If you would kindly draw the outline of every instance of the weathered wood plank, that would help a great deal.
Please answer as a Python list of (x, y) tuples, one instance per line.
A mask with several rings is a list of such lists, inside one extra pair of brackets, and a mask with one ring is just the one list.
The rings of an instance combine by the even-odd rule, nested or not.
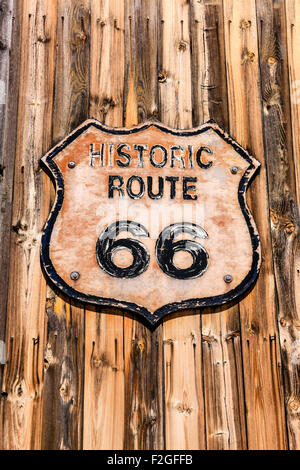
[[(165, 417), (166, 449), (205, 449), (204, 409), (202, 383), (200, 314), (194, 312), (189, 315), (173, 315), (163, 322), (165, 388)], [(160, 84), (159, 95), (161, 121), (165, 124), (178, 128), (192, 128), (191, 60), (190, 47), (189, 14), (189, 4), (183, 0), (175, 2), (168, 0), (160, 0), (160, 37), (159, 72), (158, 79)]]
[(239, 314), (237, 307), (219, 312), (209, 313), (202, 311), (201, 324), (203, 349), (202, 354), (206, 426), (207, 448), (211, 450), (242, 449), (247, 449), (247, 438), (245, 418), (244, 393), (240, 335)]
[(165, 414), (166, 450), (181, 449), (187, 450), (194, 449), (205, 449), (206, 445), (205, 440), (204, 408), (203, 397), (202, 372), (201, 338), (199, 313), (184, 312), (177, 316), (173, 315), (168, 319), (164, 321), (164, 366)]
[(256, 285), (240, 304), (241, 331), (244, 371), (245, 395), (247, 419), (248, 445), (250, 449), (286, 449), (285, 422), (281, 391), (281, 374), (278, 366), (279, 358), (278, 332), (276, 322), (275, 291), (272, 262), (272, 255), (269, 242), (270, 232), (265, 168), (262, 127), (262, 121), (259, 83), (260, 79), (258, 63), (257, 30), (255, 4), (254, 0), (238, 3), (229, 0), (224, 0), (224, 14), (226, 59), (230, 133), (245, 147), (249, 148), (262, 164), (260, 174), (252, 184), (248, 192), (248, 200), (255, 213), (255, 218), (261, 238), (263, 262), (261, 272)]
[[(153, 333), (132, 315), (124, 315), (124, 355), (125, 377), (125, 414), (124, 449), (160, 449), (164, 448), (163, 435), (162, 373), (162, 326), (158, 327)], [(127, 127), (157, 117), (158, 111), (157, 55), (158, 43), (158, 3), (150, 0), (128, 0), (125, 5), (125, 40), (126, 46), (125, 69), (125, 121)]]
[[(206, 428), (206, 440), (208, 449), (245, 449), (247, 445), (247, 440), (245, 420), (243, 376), (240, 337), (239, 306), (235, 306), (227, 310), (213, 309), (201, 310), (201, 325), (203, 349), (203, 373), (205, 404)], [(192, 43), (193, 97), (193, 125), (198, 125), (210, 119), (214, 119), (224, 128), (228, 131), (228, 119), (226, 85), (223, 15), (223, 5), (222, 0), (211, 2), (192, 2), (191, 19)]]
[(10, 66), (10, 54), (12, 37), (13, 19), (13, 9), (15, 8), (14, 1), (12, 0), (7, 1), (1, 0), (0, 5), (0, 43), (1, 47), (0, 48), (0, 145), (1, 167), (0, 166), (1, 173), (1, 177), (3, 177), (3, 160), (4, 156), (3, 147), (5, 135), (6, 123), (6, 116), (8, 105), (8, 86)]
[(179, 0), (175, 2), (171, 0), (160, 0), (160, 49), (159, 53), (160, 67), (158, 79), (160, 85), (159, 92), (161, 120), (166, 124), (172, 125), (176, 128), (190, 128), (192, 124), (192, 104), (191, 81), (191, 63), (189, 21), (189, 5), (183, 0)]
[[(158, 115), (158, 93), (157, 70), (158, 34), (158, 3), (150, 0), (126, 0), (125, 17), (126, 64), (125, 69), (125, 123), (128, 119), (132, 120), (130, 126), (147, 120), (156, 119)], [(137, 106), (133, 109), (133, 104)]]
[[(290, 449), (300, 449), (300, 429), (299, 425), (300, 413), (300, 387), (299, 383), (300, 373), (299, 367), (300, 335), (300, 257), (299, 234), (300, 180), (300, 139), (299, 135), (300, 127), (300, 62), (299, 58), (300, 36), (300, 4), (296, 1), (287, 0), (285, 4), (286, 8), (286, 15), (284, 15), (282, 4), (276, 15), (276, 25), (281, 24), (283, 37), (282, 41), (286, 41), (286, 54), (284, 58), (285, 74), (283, 78), (284, 101), (286, 108), (283, 119), (287, 120), (287, 140), (286, 159), (281, 165), (282, 170), (279, 174), (277, 169), (274, 175), (274, 191), (281, 182), (281, 195), (284, 191), (284, 214), (280, 213), (281, 217), (277, 217), (274, 229), (282, 241), (278, 248), (277, 268), (276, 273), (280, 279), (279, 300), (281, 308), (279, 319), (285, 389), (285, 396)], [(287, 67), (289, 74), (289, 87), (287, 83)], [(290, 94), (290, 108), (288, 104), (288, 90)], [(291, 159), (291, 145), (293, 149), (293, 163)], [(286, 292), (290, 292), (290, 296), (286, 299)], [(292, 131), (292, 137), (289, 132), (290, 124)], [(289, 121), (289, 111), (291, 115), (291, 124)], [(284, 25), (283, 21), (284, 17), (286, 21)], [(287, 168), (283, 167), (285, 162)]]
[(5, 331), (8, 285), (10, 244), (13, 182), (14, 168), (14, 163), (16, 144), (16, 127), (17, 117), (18, 95), (19, 53), (20, 49), (19, 32), (20, 25), (19, 16), (17, 16), (17, 5), (14, 0), (0, 1), (0, 9), (1, 13), (0, 20), (0, 131), (0, 290), (1, 294), (0, 317), (0, 340), (2, 355), (0, 359), (0, 390), (2, 383), (3, 365), (6, 359)]
[(90, 116), (100, 120), (100, 121), (112, 126), (123, 126), (124, 74), (124, 2), (116, 0), (91, 0), (91, 54), (90, 77)]
[(48, 319), (47, 330), (47, 341), (44, 356), (44, 381), (43, 404), (42, 449), (51, 449), (74, 450), (82, 448), (82, 429), (84, 350), (84, 310), (70, 304), (58, 297), (49, 289), (47, 299), (47, 310)]
[(123, 346), (123, 316), (113, 312), (102, 314), (87, 309), (86, 316), (85, 339), (86, 337), (85, 356), (84, 410), (83, 449), (106, 449), (117, 450), (123, 448), (124, 436), (124, 369)]
[(289, 85), (291, 105), (292, 133), (294, 156), (295, 173), (298, 204), (300, 199), (299, 192), (300, 194), (300, 174), (299, 151), (300, 138), (299, 134), (300, 110), (300, 62), (298, 54), (300, 41), (300, 34), (299, 30), (300, 26), (300, 21), (299, 16), (300, 6), (298, 0), (286, 0), (286, 23), (287, 45), (287, 53), (289, 73)]
[[(43, 432), (42, 449), (80, 449), (82, 445), (83, 383), (84, 375), (84, 310), (68, 303), (62, 297), (56, 297), (49, 287), (47, 297), (47, 312), (48, 318), (46, 348), (45, 347), (43, 427)], [(54, 104), (53, 115), (53, 145), (58, 142), (88, 117), (89, 93), (89, 40), (90, 30), (89, 0), (63, 0), (58, 3), (57, 24), (57, 44)]]
[(53, 146), (87, 118), (89, 111), (89, 69), (90, 35), (90, 0), (61, 0), (59, 4), (57, 22), (57, 49), (54, 104), (53, 133)]
[(21, 32), (21, 54), (17, 133), (17, 144), (14, 183), (14, 200), (11, 245), (9, 290), (8, 294), (6, 340), (9, 345), (8, 362), (4, 372), (2, 390), (8, 396), (1, 408), (2, 435), (2, 446), (6, 449), (36, 449), (41, 447), (41, 399), (43, 367), (43, 348), (44, 340), (46, 284), (41, 272), (40, 263), (40, 243), (41, 231), (48, 215), (50, 188), (49, 178), (39, 169), (39, 159), (50, 146), (51, 142), (52, 111), (56, 37), (56, 0), (50, 3), (44, 0), (25, 0), (21, 6), (22, 23)]
[(211, 1), (205, 0), (191, 0), (191, 18), (190, 22), (192, 59), (192, 92), (193, 114), (193, 125), (196, 126), (213, 118), (223, 129), (227, 130), (228, 126), (228, 118), (225, 61), (223, 13), (223, 4), (222, 0), (215, 0)]
[(151, 449), (164, 449), (163, 420), (162, 387), (163, 381), (161, 327), (152, 333), (148, 328), (144, 326), (132, 317), (125, 315), (124, 320), (124, 355), (125, 377), (125, 414), (124, 447), (126, 449), (144, 450)]
[[(91, 309), (86, 311), (85, 318), (85, 365), (84, 402), (84, 426), (83, 449), (122, 449), (124, 445), (124, 367), (123, 344), (123, 315), (111, 312), (102, 314)], [(104, 0), (91, 0), (91, 47), (90, 70), (90, 116), (94, 117), (111, 126), (123, 126), (124, 66), (124, 2)]]

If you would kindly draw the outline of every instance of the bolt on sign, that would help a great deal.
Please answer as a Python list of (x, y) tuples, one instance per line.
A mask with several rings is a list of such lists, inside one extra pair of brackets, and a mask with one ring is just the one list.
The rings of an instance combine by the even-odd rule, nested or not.
[(249, 153), (211, 121), (198, 128), (187, 130), (175, 130), (158, 123), (148, 123), (132, 128), (109, 128), (95, 120), (88, 120), (44, 156), (42, 161), (50, 171), (56, 187), (56, 198), (42, 237), (42, 263), (47, 274), (56, 286), (69, 296), (82, 302), (125, 309), (136, 313), (153, 325), (169, 313), (188, 308), (222, 305), (245, 293), (258, 275), (261, 257), (258, 232), (246, 202), (246, 188), (260, 164)]

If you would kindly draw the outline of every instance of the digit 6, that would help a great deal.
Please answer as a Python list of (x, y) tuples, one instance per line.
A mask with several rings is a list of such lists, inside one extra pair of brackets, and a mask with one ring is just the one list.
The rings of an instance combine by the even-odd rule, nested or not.
[[(99, 235), (96, 246), (96, 255), (99, 266), (108, 274), (114, 277), (123, 278), (133, 278), (138, 276), (144, 272), (148, 267), (150, 258), (148, 250), (140, 241), (129, 238), (115, 240), (121, 231), (129, 232), (136, 237), (149, 237), (149, 233), (143, 225), (130, 221), (117, 221), (110, 225)], [(113, 261), (113, 257), (116, 251), (126, 249), (130, 251), (133, 257), (133, 261), (130, 266), (123, 268), (116, 265)]]
[[(188, 240), (181, 240), (174, 243), (174, 239), (181, 233), (188, 233), (194, 237), (192, 238), (208, 238), (207, 234), (203, 228), (195, 224), (186, 222), (172, 224), (164, 229), (159, 236), (156, 243), (156, 255), (158, 264), (164, 273), (171, 277), (179, 279), (191, 279), (202, 275), (206, 270), (208, 266), (208, 254), (204, 247), (199, 242)], [(193, 258), (193, 264), (188, 268), (181, 269), (176, 267), (173, 263), (174, 254), (179, 251), (185, 251), (191, 254)]]

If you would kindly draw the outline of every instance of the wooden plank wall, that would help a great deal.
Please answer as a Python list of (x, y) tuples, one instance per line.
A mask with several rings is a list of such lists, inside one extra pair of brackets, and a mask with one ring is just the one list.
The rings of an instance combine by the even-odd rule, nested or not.
[[(6, 356), (0, 366), (1, 405), (0, 410), (0, 449), (299, 449), (300, 282), (299, 210), (300, 192), (300, 0), (0, 0), (0, 177), (1, 181), (0, 240), (0, 341), (5, 342)], [(94, 309), (74, 304), (46, 284), (39, 262), (41, 232), (55, 195), (49, 179), (39, 167), (39, 157), (88, 117), (94, 117), (111, 126), (131, 126), (149, 119), (179, 128), (191, 128), (212, 118), (261, 161), (261, 169), (248, 192), (248, 201), (260, 231), (263, 258), (262, 271), (254, 288), (237, 304), (220, 308), (170, 315), (153, 333), (128, 312)]]

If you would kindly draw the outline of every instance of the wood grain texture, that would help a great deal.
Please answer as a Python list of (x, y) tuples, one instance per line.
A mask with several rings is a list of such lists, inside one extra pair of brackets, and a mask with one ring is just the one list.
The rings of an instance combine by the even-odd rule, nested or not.
[(90, 45), (90, 0), (61, 0), (58, 5), (57, 28), (57, 42), (56, 65), (55, 84), (54, 107), (53, 130), (53, 146), (61, 140), (88, 117), (89, 111), (89, 67)]
[(101, 314), (95, 311), (86, 310), (85, 335), (86, 340), (85, 353), (84, 411), (84, 422), (83, 449), (109, 449), (113, 450), (123, 449), (124, 437), (124, 367), (123, 344), (123, 316), (111, 311)]
[[(277, 28), (281, 19), (283, 34), (283, 44), (286, 48), (282, 85), (284, 95), (283, 99), (285, 106), (283, 120), (286, 116), (288, 128), (286, 135), (286, 148), (280, 174), (276, 172), (277, 178), (273, 180), (277, 188), (280, 184), (282, 197), (285, 204), (281, 203), (280, 208), (285, 207), (279, 212), (274, 229), (277, 233), (275, 240), (279, 238), (277, 246), (277, 268), (276, 273), (278, 278), (280, 307), (279, 323), (285, 390), (285, 397), (290, 449), (300, 449), (300, 386), (299, 382), (300, 332), (300, 275), (299, 215), (300, 193), (299, 187), (300, 165), (299, 140), (300, 126), (300, 62), (298, 53), (300, 45), (300, 2), (287, 0), (277, 12), (276, 18)], [(289, 88), (287, 84), (287, 67), (288, 68)], [(293, 163), (291, 159), (292, 151), (293, 149)], [(286, 16), (283, 10), (286, 5)], [(290, 99), (288, 104), (288, 90)], [(289, 131), (291, 126), (292, 136)], [(286, 297), (286, 292), (291, 293)], [(288, 121), (291, 115), (291, 123)]]
[[(239, 309), (237, 305), (226, 310), (222, 309), (205, 309), (201, 311), (202, 354), (205, 407), (206, 439), (207, 448), (211, 450), (224, 449), (247, 449), (247, 436), (245, 418), (243, 375), (241, 353)], [(228, 115), (227, 104), (224, 35), (223, 6), (222, 1), (206, 2), (193, 1), (191, 5), (192, 57), (193, 97), (193, 126), (198, 125), (212, 118), (228, 131)]]
[[(204, 409), (202, 380), (200, 314), (194, 313), (180, 316), (174, 315), (163, 322), (163, 327), (165, 390), (165, 417), (166, 449), (205, 449)], [(159, 92), (160, 116), (162, 123), (178, 128), (192, 128), (191, 56), (190, 51), (189, 8), (188, 2), (182, 1), (161, 0), (160, 5), (160, 34), (159, 73), (158, 77), (160, 85)]]
[(48, 316), (46, 345), (44, 355), (44, 383), (43, 402), (42, 449), (59, 449), (64, 450), (81, 449), (83, 436), (82, 427), (83, 399), (84, 341), (84, 310), (69, 304), (66, 300), (56, 296), (50, 289), (48, 290), (46, 311)]
[(300, 6), (298, 0), (285, 0), (286, 14), (286, 24), (287, 46), (287, 53), (289, 76), (289, 86), (291, 106), (292, 130), (293, 151), (294, 151), (295, 172), (297, 195), (298, 204), (299, 204), (300, 182), (299, 146), (300, 140), (299, 132), (300, 112), (300, 90), (300, 61), (297, 51), (299, 50), (300, 40), (300, 35), (299, 30), (300, 26), (299, 17)]
[(112, 0), (91, 0), (91, 51), (90, 74), (90, 117), (93, 117), (110, 126), (123, 126), (124, 77), (124, 65), (125, 61), (124, 40), (124, 1)]
[[(124, 449), (160, 449), (164, 448), (163, 425), (163, 397), (161, 392), (163, 376), (162, 359), (162, 329), (161, 325), (153, 332), (147, 327), (140, 323), (136, 318), (129, 314), (124, 316), (124, 356), (125, 378), (125, 412)], [(158, 83), (157, 79), (158, 25), (158, 3), (150, 0), (131, 0), (125, 3), (125, 42), (126, 46), (125, 61), (124, 105), (125, 113), (125, 125), (130, 127), (135, 124), (158, 118)]]
[[(20, 17), (17, 13), (17, 6), (15, 1), (0, 1), (0, 10), (1, 14), (0, 19), (0, 290), (1, 294), (0, 317), (0, 341), (5, 342), (5, 335), (6, 315), (8, 288), (10, 243), (14, 165), (16, 145), (16, 130), (18, 99), (18, 84), (20, 43), (19, 39)], [(0, 389), (1, 389), (4, 364), (0, 364)], [(1, 359), (5, 363), (5, 356)]]
[[(82, 429), (84, 365), (84, 309), (74, 305), (70, 305), (68, 299), (57, 297), (49, 287), (47, 294), (47, 313), (48, 319), (44, 363), (44, 377), (43, 424), (42, 431), (43, 435), (42, 448), (47, 449), (82, 449), (83, 434)], [(89, 93), (89, 45), (90, 27), (89, 0), (83, 1), (64, 0), (59, 2), (57, 14), (57, 38), (54, 104), (52, 145), (54, 145), (88, 117)]]
[(124, 439), (124, 449), (146, 450), (147, 449), (164, 449), (163, 423), (163, 397), (161, 392), (163, 381), (162, 358), (161, 326), (153, 334), (148, 328), (139, 323), (136, 319), (124, 316), (124, 356), (125, 378), (125, 416)]
[(210, 1), (204, 0), (200, 1), (196, 0), (191, 0), (190, 19), (191, 48), (192, 56), (191, 60), (192, 74), (192, 81), (193, 125), (197, 126), (213, 118), (223, 129), (228, 130), (228, 115), (225, 60), (224, 26), (223, 13), (223, 0), (218, 0)]
[[(90, 309), (85, 312), (85, 368), (84, 391), (84, 418), (83, 425), (84, 429), (83, 444), (83, 449), (123, 449), (124, 443), (124, 402), (125, 398), (124, 381), (124, 367), (123, 314), (108, 311), (102, 314), (98, 311)], [(125, 55), (124, 48), (124, 3), (117, 0), (91, 0), (91, 40), (90, 71), (90, 117), (94, 117), (111, 126), (123, 126), (124, 72)]]
[(244, 371), (245, 396), (247, 419), (248, 445), (250, 449), (286, 449), (285, 421), (282, 398), (282, 379), (279, 365), (279, 350), (278, 331), (276, 321), (275, 290), (270, 242), (269, 211), (267, 197), (262, 125), (262, 115), (259, 84), (260, 78), (258, 62), (257, 33), (255, 2), (251, 0), (242, 4), (228, 0), (224, 0), (224, 16), (229, 116), (230, 134), (260, 159), (261, 165), (260, 173), (248, 191), (248, 200), (253, 211), (260, 235), (263, 261), (261, 271), (256, 286), (240, 303), (240, 314)]
[(207, 311), (202, 312), (201, 320), (202, 342), (202, 360), (204, 388), (207, 448), (211, 450), (238, 449), (247, 449), (247, 440), (244, 398), (243, 372), (241, 354), (240, 328), (238, 311), (236, 307), (224, 311), (208, 313)]
[(201, 333), (198, 314), (188, 312), (183, 316), (172, 315), (169, 320), (165, 320), (163, 329), (164, 337), (164, 366), (165, 414), (166, 450), (181, 449), (187, 450), (194, 449), (206, 449), (204, 413), (204, 405), (202, 373)]
[(41, 447), (41, 418), (43, 363), (43, 348), (44, 340), (46, 284), (41, 272), (40, 263), (40, 243), (41, 231), (47, 217), (49, 208), (50, 185), (48, 177), (39, 169), (39, 159), (50, 146), (51, 140), (52, 110), (56, 36), (56, 2), (25, 0), (22, 5), (20, 81), (14, 185), (14, 200), (11, 245), (9, 290), (8, 294), (6, 340), (9, 345), (8, 360), (4, 373), (2, 390), (6, 394), (6, 399), (1, 408), (2, 436), (2, 447), (6, 449), (35, 449)]
[(175, 2), (171, 0), (161, 0), (159, 13), (160, 17), (160, 32), (159, 69), (158, 80), (160, 84), (159, 93), (160, 116), (163, 123), (177, 128), (191, 128), (192, 124), (192, 105), (191, 72), (190, 37), (189, 24), (189, 4), (183, 0), (179, 0)]

